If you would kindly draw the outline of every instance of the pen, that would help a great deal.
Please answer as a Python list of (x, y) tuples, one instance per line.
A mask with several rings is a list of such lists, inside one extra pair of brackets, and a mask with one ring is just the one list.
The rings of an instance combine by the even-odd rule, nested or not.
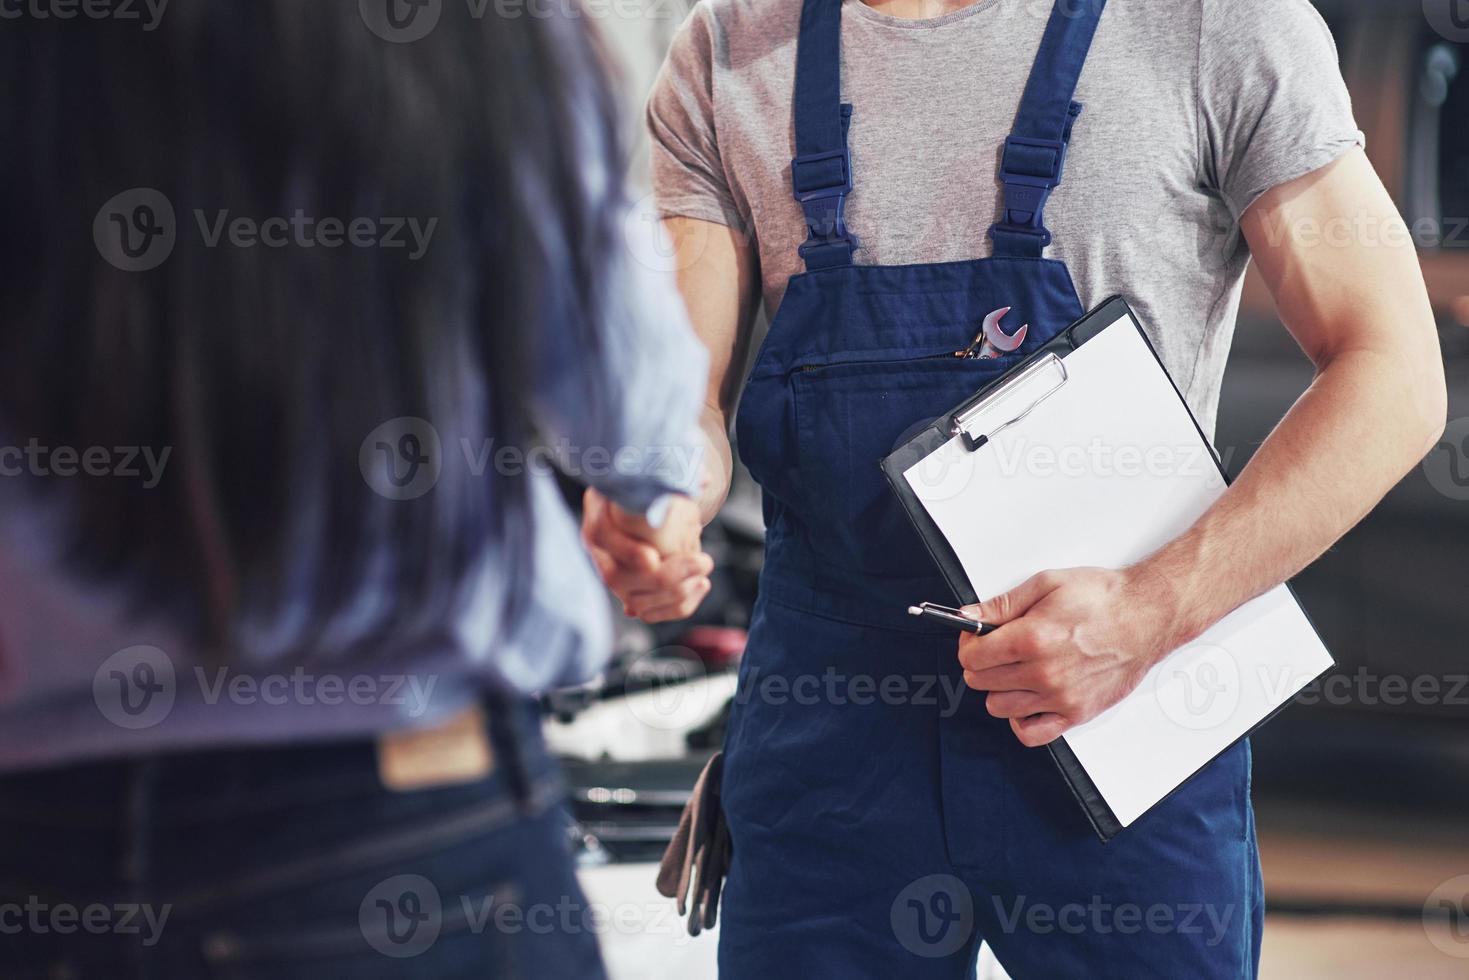
[(997, 627), (977, 621), (965, 615), (959, 610), (926, 602), (920, 605), (907, 607), (910, 616), (927, 618), (948, 625), (961, 631), (981, 635), (986, 635), (994, 631)]

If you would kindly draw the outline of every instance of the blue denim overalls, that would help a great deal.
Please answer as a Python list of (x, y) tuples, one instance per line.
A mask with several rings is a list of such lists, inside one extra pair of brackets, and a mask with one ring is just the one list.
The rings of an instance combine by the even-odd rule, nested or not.
[[(954, 600), (885, 483), (878, 462), (910, 432), (956, 404), (1077, 319), (1084, 311), (1064, 263), (1045, 258), (1044, 203), (1061, 178), (1066, 148), (1081, 108), (1072, 100), (1105, 0), (1057, 0), (1000, 167), (1005, 207), (992, 229), (993, 259), (890, 268), (856, 265), (842, 209), (853, 180), (845, 140), (853, 108), (840, 102), (840, 0), (805, 0), (799, 44), (792, 181), (811, 233), (800, 251), (808, 271), (793, 278), (743, 394), (736, 429), (741, 456), (763, 488), (768, 540), (761, 588), (726, 745), (723, 801), (733, 840), (733, 856), (721, 910), (720, 966), (724, 980), (971, 977), (982, 938), (1017, 980), (1239, 978), (1256, 973), (1263, 906), (1250, 803), (1248, 746), (1237, 746), (1110, 844), (1100, 844), (1044, 749), (1027, 750), (962, 682), (954, 634), (907, 617), (910, 602)], [(1006, 329), (1030, 324), (1023, 348), (997, 359), (959, 358), (987, 315), (1007, 306)]]

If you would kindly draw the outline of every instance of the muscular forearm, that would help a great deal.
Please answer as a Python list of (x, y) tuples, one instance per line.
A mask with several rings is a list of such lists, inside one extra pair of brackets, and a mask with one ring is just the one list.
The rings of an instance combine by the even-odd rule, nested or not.
[(1313, 384), (1266, 441), (1235, 484), (1189, 531), (1132, 570), (1170, 605), (1171, 649), (1188, 642), (1236, 607), (1298, 573), (1351, 529), (1426, 452), (1443, 427), (1431, 378), (1425, 379), (1401, 358), (1369, 349), (1340, 353), (1322, 368)]
[[(1422, 458), (1442, 431), (1446, 413), (1444, 375), (1434, 319), (1412, 242), (1381, 182), (1358, 150), (1331, 166), (1268, 194), (1241, 221), (1259, 270), (1272, 293), (1283, 322), (1317, 366), (1317, 378), (1220, 501), (1186, 534), (1131, 571), (1165, 596), (1175, 646), (1186, 642), (1237, 606), (1296, 574), (1344, 535)], [(1330, 246), (1304, 236), (1306, 229), (1340, 225), (1344, 217), (1356, 217), (1366, 231)]]

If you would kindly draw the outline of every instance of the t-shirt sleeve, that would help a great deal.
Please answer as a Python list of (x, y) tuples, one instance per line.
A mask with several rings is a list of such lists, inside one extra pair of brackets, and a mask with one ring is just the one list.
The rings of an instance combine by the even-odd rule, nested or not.
[(1203, 0), (1199, 49), (1199, 102), (1201, 149), (1206, 184), (1222, 197), (1237, 219), (1267, 191), (1326, 166), (1366, 140), (1356, 124), (1331, 32), (1308, 0)]
[(651, 173), (659, 217), (683, 216), (729, 225), (737, 225), (739, 218), (716, 139), (713, 87), (717, 26), (703, 3), (696, 5), (674, 39), (650, 95), (646, 114), (651, 143)]

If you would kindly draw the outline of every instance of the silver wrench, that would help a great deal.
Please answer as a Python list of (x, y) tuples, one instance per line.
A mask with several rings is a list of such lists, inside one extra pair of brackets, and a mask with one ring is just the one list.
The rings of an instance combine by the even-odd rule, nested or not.
[(1012, 307), (1005, 307), (991, 313), (984, 319), (981, 331), (966, 349), (957, 352), (958, 356), (981, 359), (995, 359), (1019, 349), (1023, 344), (1028, 333), (1028, 324), (1023, 325), (1013, 334), (1006, 334), (1001, 326), (1001, 322)]

